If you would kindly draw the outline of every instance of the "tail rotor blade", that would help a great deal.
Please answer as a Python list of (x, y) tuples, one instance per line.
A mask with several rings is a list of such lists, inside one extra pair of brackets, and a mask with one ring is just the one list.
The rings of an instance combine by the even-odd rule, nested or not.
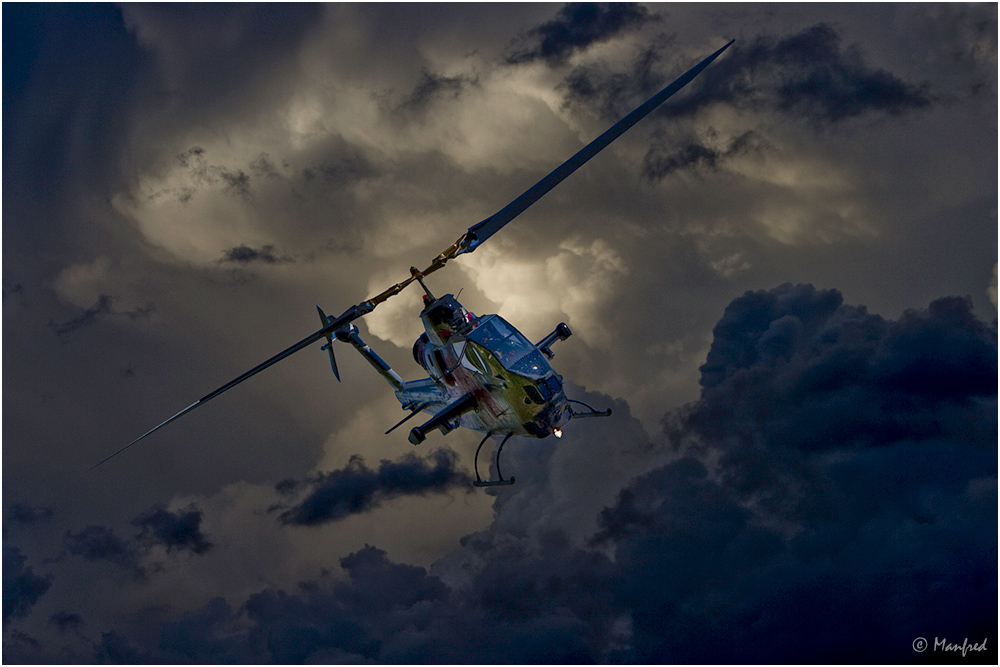
[(324, 349), (328, 350), (330, 359), (331, 365), (332, 370), (338, 382), (341, 382), (341, 378), (339, 374), (339, 370), (336, 361), (331, 341), (327, 343), (324, 347)]
[[(337, 365), (333, 348), (333, 338), (332, 333), (326, 333), (327, 342), (321, 349), (328, 351), (332, 370), (338, 382), (341, 382), (341, 378), (339, 374), (339, 370)], [(329, 324), (329, 319), (325, 314), (321, 308), (317, 305), (316, 307), (323, 325), (326, 328)]]

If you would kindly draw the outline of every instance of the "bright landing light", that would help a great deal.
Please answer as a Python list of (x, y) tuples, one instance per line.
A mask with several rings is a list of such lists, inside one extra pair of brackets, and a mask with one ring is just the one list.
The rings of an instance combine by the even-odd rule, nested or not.
[(562, 432), (560, 429), (556, 428), (554, 430), (553, 428), (553, 433), (557, 438), (561, 438), (562, 436)]

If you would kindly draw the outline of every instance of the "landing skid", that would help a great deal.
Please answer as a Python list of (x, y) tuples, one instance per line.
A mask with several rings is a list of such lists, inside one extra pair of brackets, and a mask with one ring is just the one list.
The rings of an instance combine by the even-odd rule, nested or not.
[(477, 478), (473, 485), (477, 487), (510, 486), (516, 482), (513, 476), (506, 480), (502, 476), (499, 462), (500, 458), (500, 454), (504, 445), (513, 434), (509, 432), (503, 440), (497, 450), (496, 455), (496, 466), (499, 480), (493, 481), (482, 481), (478, 469), (478, 455), (483, 445), (494, 433), (488, 433), (480, 443), (477, 449), (474, 461), (474, 466)]

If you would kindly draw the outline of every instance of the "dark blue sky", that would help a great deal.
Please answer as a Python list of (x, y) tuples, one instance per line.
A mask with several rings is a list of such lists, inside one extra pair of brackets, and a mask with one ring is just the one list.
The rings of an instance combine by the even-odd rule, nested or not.
[[(109, 5), (3, 4), (4, 661), (78, 663), (593, 663), (996, 663), (997, 635), (997, 60), (996, 5)], [(92, 472), (90, 466), (177, 410), (315, 329), (314, 303), (333, 313), (382, 290), (499, 208), (664, 84), (732, 38), (738, 40), (702, 77), (478, 250), (432, 278), (431, 289), (456, 293), (476, 313), (499, 312), (535, 341), (563, 320), (575, 331), (552, 362), (579, 399), (615, 409), (613, 419), (574, 422), (561, 440), (511, 440), (503, 453), (515, 486), (484, 491), (469, 486), (476, 434), (433, 436), (415, 450), (402, 432), (382, 433), (400, 418), (398, 404), (364, 363), (344, 353), (337, 385), (323, 352), (305, 350)], [(419, 377), (409, 349), (419, 332), (416, 294), (361, 321), (361, 333), (407, 380)], [(989, 648), (963, 656), (934, 647), (935, 638)]]

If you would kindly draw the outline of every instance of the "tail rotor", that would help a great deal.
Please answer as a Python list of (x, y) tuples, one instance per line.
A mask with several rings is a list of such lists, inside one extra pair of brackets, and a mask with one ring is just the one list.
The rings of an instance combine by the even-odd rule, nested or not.
[[(328, 342), (320, 348), (327, 351), (328, 351), (332, 370), (339, 383), (341, 380), (333, 348), (333, 332), (327, 332), (325, 336)], [(316, 307), (320, 317), (324, 330), (331, 321), (325, 314), (321, 308), (317, 305)]]

